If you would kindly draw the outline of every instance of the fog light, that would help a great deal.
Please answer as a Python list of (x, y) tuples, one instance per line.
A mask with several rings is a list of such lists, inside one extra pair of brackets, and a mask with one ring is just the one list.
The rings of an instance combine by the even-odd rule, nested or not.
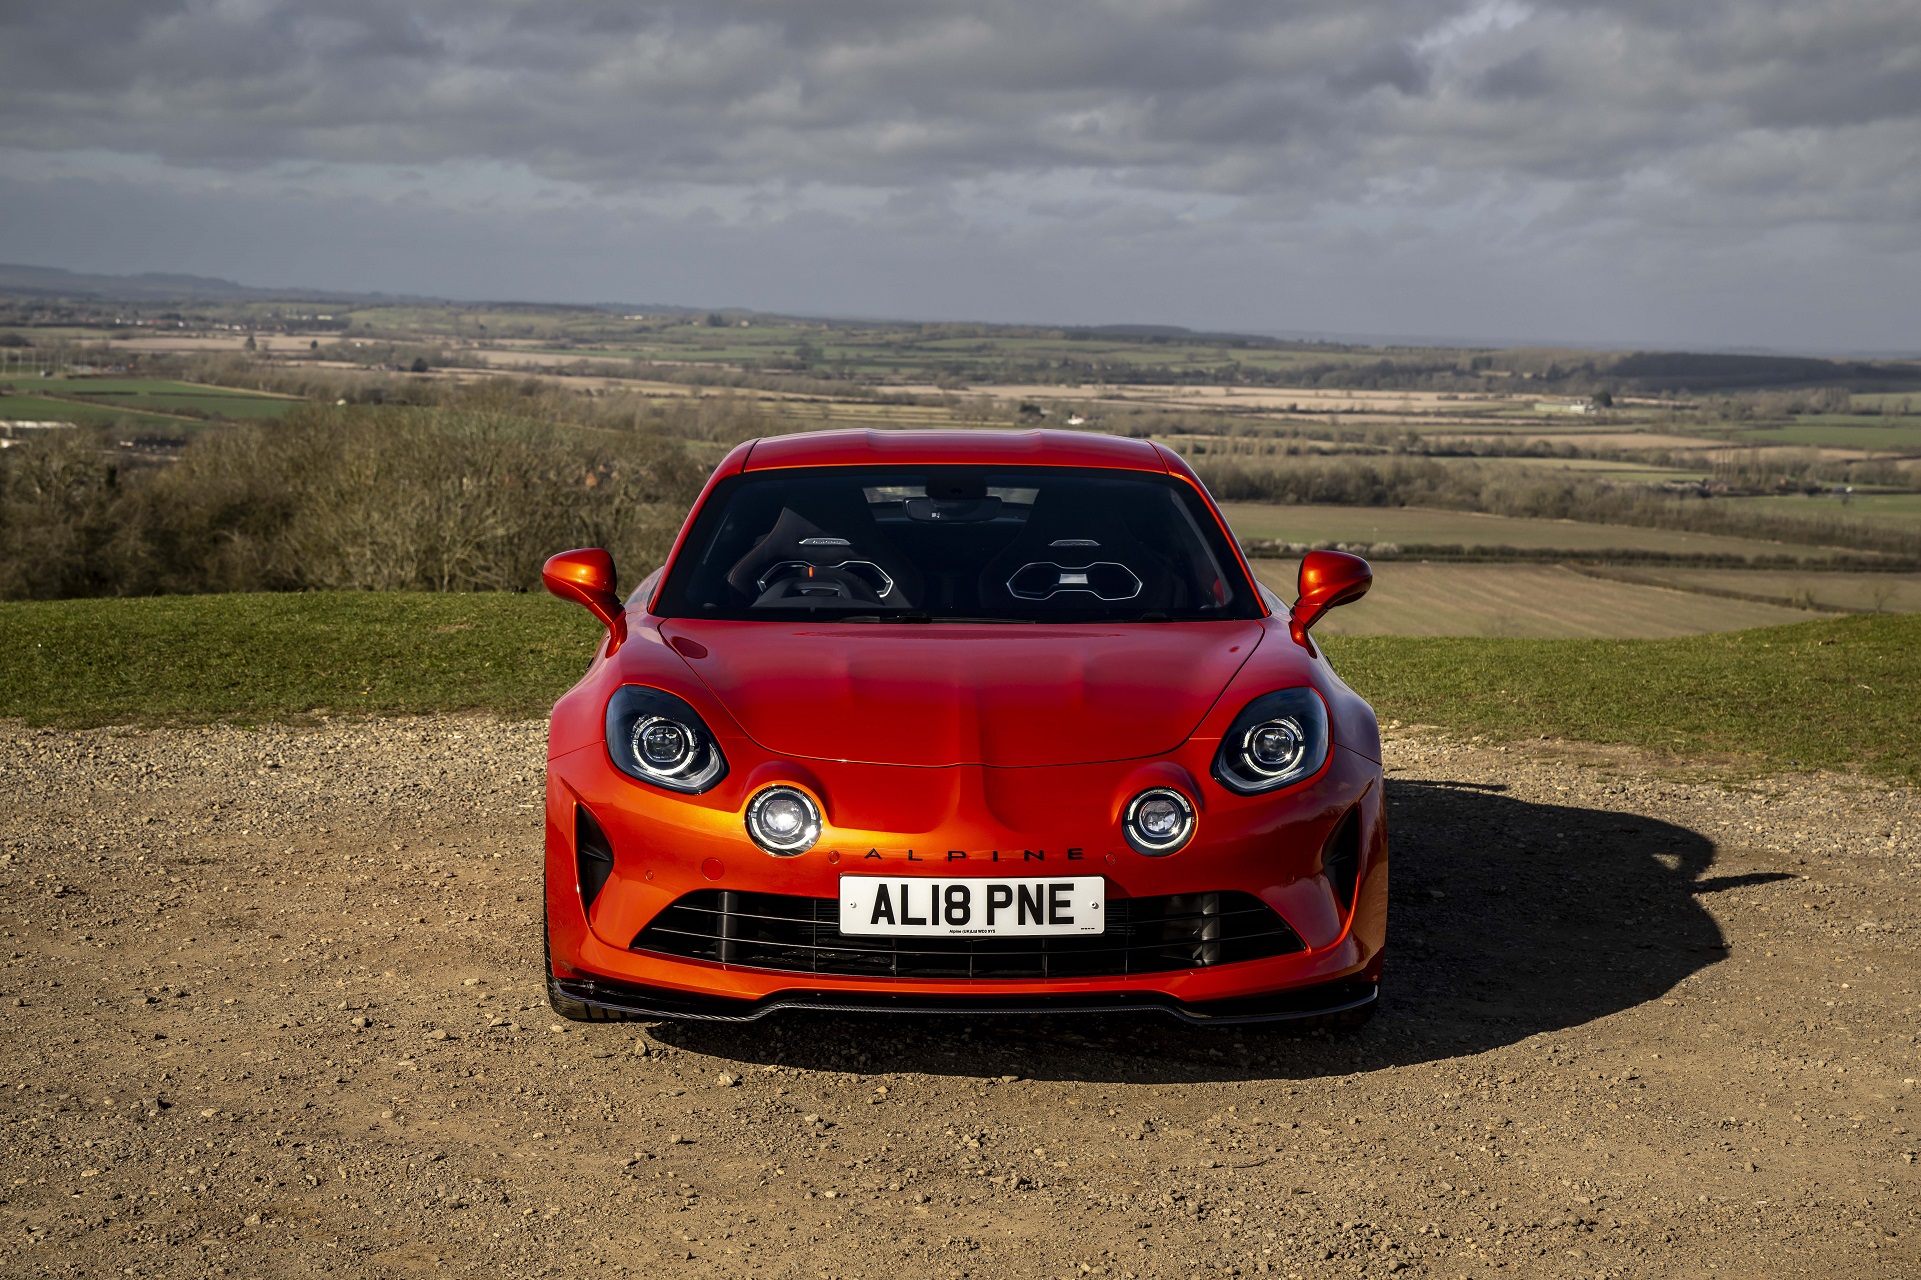
[(1167, 788), (1154, 788), (1140, 794), (1130, 803), (1124, 816), (1123, 831), (1130, 846), (1142, 854), (1157, 856), (1173, 853), (1188, 841), (1195, 827), (1195, 814), (1191, 802), (1180, 792)]
[(821, 828), (820, 813), (810, 797), (793, 787), (775, 786), (762, 791), (751, 800), (746, 811), (745, 822), (750, 837), (764, 850), (776, 856), (792, 856), (806, 851), (818, 840)]

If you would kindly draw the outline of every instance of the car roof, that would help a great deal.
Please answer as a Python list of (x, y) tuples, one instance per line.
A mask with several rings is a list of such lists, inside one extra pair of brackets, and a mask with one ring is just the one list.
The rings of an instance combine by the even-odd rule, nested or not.
[(753, 443), (742, 468), (746, 471), (819, 466), (910, 465), (1009, 465), (1090, 467), (1165, 472), (1169, 469), (1160, 451), (1150, 441), (1084, 432), (1045, 430), (914, 430), (889, 431), (852, 429), (764, 438)]

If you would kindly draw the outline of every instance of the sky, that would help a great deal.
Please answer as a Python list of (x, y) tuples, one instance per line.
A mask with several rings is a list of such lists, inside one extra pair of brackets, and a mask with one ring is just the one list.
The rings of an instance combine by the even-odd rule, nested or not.
[(24, 0), (0, 4), (0, 260), (105, 272), (186, 271), (256, 284), (472, 298), (740, 307), (797, 314), (1075, 324), (1156, 323), (1263, 333), (1802, 351), (1921, 352), (1921, 4), (1914, 0), (1047, 0), (432, 0)]

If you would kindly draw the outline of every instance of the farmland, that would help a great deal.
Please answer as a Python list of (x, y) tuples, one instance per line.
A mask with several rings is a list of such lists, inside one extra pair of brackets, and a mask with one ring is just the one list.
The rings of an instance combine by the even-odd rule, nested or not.
[(1868, 493), (1749, 497), (1740, 500), (1743, 506), (1799, 517), (1836, 518), (1903, 528), (1921, 528), (1921, 493)]
[(1587, 568), (1587, 574), (1620, 582), (1658, 586), (1684, 591), (1768, 602), (1796, 608), (1868, 613), (1921, 613), (1921, 574), (1875, 572), (1862, 573), (1812, 570), (1722, 569), (1659, 565), (1639, 565), (1631, 567)]
[(1826, 558), (1828, 553), (1817, 547), (1685, 532), (1562, 520), (1525, 519), (1469, 512), (1409, 508), (1228, 503), (1223, 510), (1238, 537), (1314, 545), (1346, 543), (1495, 550), (1500, 549), (1585, 555), (1614, 551), (1644, 552), (1660, 555), (1728, 556), (1742, 559), (1783, 556), (1814, 560)]
[[(190, 465), (159, 512), (126, 517), (151, 531), (184, 502), (224, 526), (181, 523), (148, 552), (108, 538), (91, 571), (55, 588), (57, 560), (29, 586), (16, 574), (9, 593), (176, 590), (396, 585), (374, 574), (314, 577), (315, 550), (268, 554), (275, 534), (226, 498), (239, 484), (284, 513), (293, 496), (234, 473), (252, 453), (228, 451), (215, 484), (206, 451), (183, 443), (239, 422), (279, 423), (305, 441), (301, 458), (328, 459), (328, 432), (414, 451), (375, 470), (386, 496), (369, 501), (368, 525), (409, 509), (424, 487), (469, 483), (394, 468), (483, 466), (481, 439), (521, 437), (539, 474), (607, 474), (616, 435), (673, 472), (672, 484), (649, 487), (645, 520), (594, 533), (630, 558), (656, 556), (687, 480), (742, 438), (824, 428), (1066, 427), (1149, 438), (1187, 457), (1226, 500), (1233, 528), (1280, 579), (1303, 546), (1349, 545), (1377, 558), (1383, 573), (1371, 607), (1333, 625), (1412, 634), (1665, 635), (1762, 625), (1820, 608), (1908, 608), (1906, 588), (1843, 586), (1849, 575), (1826, 573), (1811, 594), (1799, 571), (1921, 567), (1921, 361), (1832, 362), (1516, 349), (1377, 347), (1138, 327), (1099, 329), (829, 321), (748, 313), (370, 301), (333, 306), (313, 330), (290, 319), (311, 309), (256, 302), (198, 304), (163, 331), (92, 320), (86, 303), (9, 336), (0, 298), (0, 337), (16, 367), (131, 367), (129, 375), (15, 379), (0, 417), (138, 429), (151, 455), (162, 438)], [(458, 588), (532, 584), (538, 549), (528, 545), (499, 562), (432, 579)], [(1788, 574), (1734, 585), (1711, 578), (1592, 576), (1606, 567)], [(66, 515), (19, 515), (17, 528), (57, 529)], [(544, 506), (586, 512), (601, 498), (577, 493)], [(211, 559), (181, 568), (182, 547)], [(344, 546), (327, 555), (363, 564)]]
[(47, 420), (106, 425), (129, 423), (145, 428), (180, 429), (208, 419), (256, 419), (280, 417), (303, 402), (299, 397), (242, 391), (220, 386), (197, 385), (167, 379), (72, 377), (13, 379), (11, 392), (0, 382), (0, 420)]
[[(1594, 579), (1560, 565), (1440, 565), (1387, 562), (1375, 564), (1375, 583), (1363, 602), (1330, 615), (1320, 626), (1326, 635), (1662, 638), (1798, 622), (1818, 615), (1789, 605), (1718, 597), (1678, 588)], [(1295, 598), (1293, 562), (1256, 560), (1256, 575), (1286, 601)]]
[(37, 395), (0, 395), (0, 422), (61, 422), (93, 426), (131, 425), (150, 430), (177, 431), (189, 424), (184, 419), (126, 408), (110, 407), (57, 397)]
[(1750, 427), (1726, 431), (1725, 438), (1731, 441), (1756, 446), (1793, 446), (1862, 451), (1910, 456), (1921, 454), (1921, 422), (1912, 417), (1867, 417), (1847, 415), (1816, 415), (1777, 425)]
[(241, 391), (224, 387), (191, 384), (160, 379), (87, 377), (40, 382), (41, 393), (105, 407), (125, 407), (158, 412), (190, 413), (226, 417), (278, 417), (302, 402), (298, 397)]

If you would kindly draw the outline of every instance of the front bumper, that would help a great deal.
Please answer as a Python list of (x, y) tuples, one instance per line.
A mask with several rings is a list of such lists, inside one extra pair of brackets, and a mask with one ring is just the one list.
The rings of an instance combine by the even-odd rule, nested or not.
[[(738, 769), (712, 792), (695, 797), (665, 795), (617, 772), (597, 745), (551, 759), (547, 803), (546, 911), (555, 997), (580, 1003), (591, 1016), (752, 1020), (777, 1009), (806, 1008), (872, 1012), (1164, 1012), (1196, 1023), (1298, 1019), (1360, 1010), (1372, 1001), (1382, 962), (1387, 901), (1387, 850), (1379, 764), (1337, 746), (1318, 778), (1274, 797), (1233, 797), (1204, 776), (1206, 745), (1197, 745), (1197, 759), (1035, 769), (919, 769), (753, 759), (743, 743), (728, 744)], [(1266, 958), (1155, 972), (1050, 978), (848, 976), (788, 971), (672, 956), (634, 947), (649, 923), (687, 895), (718, 889), (832, 899), (842, 873), (911, 876), (1102, 875), (1111, 899), (1236, 891), (1260, 898), (1301, 938), (1302, 949)], [(770, 858), (746, 840), (740, 816), (752, 794), (776, 781), (801, 785), (823, 799), (828, 822), (818, 845), (798, 858)], [(1189, 846), (1165, 858), (1138, 855), (1119, 837), (1119, 804), (1148, 785), (1178, 785), (1198, 803), (1201, 825)], [(583, 808), (605, 834), (615, 864), (588, 908), (581, 892), (574, 837)], [(1358, 862), (1349, 894), (1338, 893), (1321, 859), (1338, 825), (1357, 823)]]

